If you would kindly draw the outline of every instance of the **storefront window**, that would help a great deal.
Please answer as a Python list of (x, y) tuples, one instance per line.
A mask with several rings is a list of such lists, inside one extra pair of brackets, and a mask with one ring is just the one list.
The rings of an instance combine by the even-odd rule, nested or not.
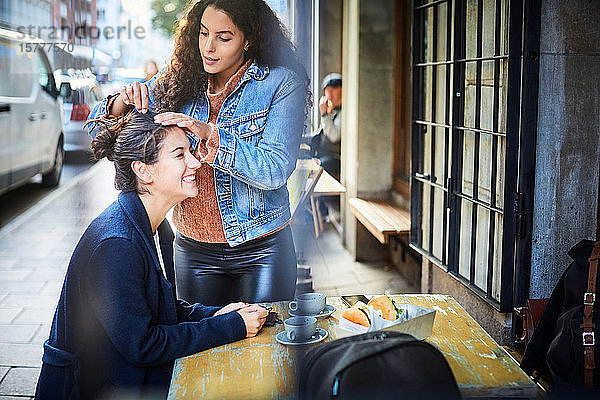
[(508, 152), (509, 144), (519, 146), (519, 115), (508, 115), (511, 102), (519, 103), (520, 73), (509, 75), (509, 68), (520, 68), (520, 57), (510, 62), (509, 51), (521, 52), (521, 34), (510, 36), (510, 23), (521, 25), (521, 14), (511, 13), (509, 0), (420, 1), (416, 0), (413, 9), (413, 143), (411, 201), (411, 243), (429, 260), (442, 267), (503, 312), (510, 310), (512, 299), (512, 274), (514, 267), (514, 219), (506, 220), (507, 210), (512, 215), (517, 175), (518, 155)]

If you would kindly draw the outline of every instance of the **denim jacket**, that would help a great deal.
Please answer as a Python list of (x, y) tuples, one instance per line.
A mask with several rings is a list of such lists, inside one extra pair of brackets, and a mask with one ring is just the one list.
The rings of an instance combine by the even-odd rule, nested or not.
[[(286, 182), (295, 167), (304, 125), (304, 108), (306, 93), (304, 86), (294, 73), (286, 68), (263, 66), (254, 61), (232, 93), (226, 99), (218, 115), (216, 123), (219, 130), (220, 145), (214, 162), (210, 164), (215, 170), (215, 181), (216, 193), (226, 239), (230, 245), (234, 246), (272, 232), (289, 221), (290, 217), (289, 197)], [(206, 93), (202, 93), (179, 111), (204, 122), (209, 119), (209, 103)], [(106, 114), (106, 98), (92, 110), (89, 119)], [(154, 109), (155, 101), (150, 91), (149, 108)], [(156, 77), (146, 83), (151, 87)], [(89, 133), (92, 137), (96, 135), (95, 128)]]

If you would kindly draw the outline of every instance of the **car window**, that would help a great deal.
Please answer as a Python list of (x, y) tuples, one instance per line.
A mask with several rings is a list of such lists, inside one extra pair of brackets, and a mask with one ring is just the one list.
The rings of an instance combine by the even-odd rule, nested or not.
[(10, 62), (9, 53), (10, 51), (8, 43), (4, 40), (0, 38), (0, 96), (9, 96), (9, 81), (10, 83), (9, 74), (9, 68)]
[(19, 43), (2, 38), (0, 38), (0, 97), (27, 97), (31, 96), (36, 74), (34, 62), (34, 53), (25, 51), (19, 48)]
[(41, 54), (38, 52), (39, 59), (38, 60), (39, 69), (38, 73), (39, 77), (39, 84), (43, 87), (41, 88), (47, 89), (49, 81), (48, 71), (44, 61)]
[(36, 52), (38, 56), (38, 81), (43, 90), (51, 94), (55, 87), (55, 83), (48, 60), (46, 58), (43, 52)]
[[(62, 84), (61, 89), (61, 95), (63, 98), (63, 103), (73, 103), (73, 94), (75, 90), (73, 89), (67, 90), (66, 86)], [(71, 88), (69, 84), (68, 88)]]
[(69, 102), (75, 105), (78, 105), (82, 103), (82, 96), (81, 89), (73, 89), (71, 93), (70, 101)]

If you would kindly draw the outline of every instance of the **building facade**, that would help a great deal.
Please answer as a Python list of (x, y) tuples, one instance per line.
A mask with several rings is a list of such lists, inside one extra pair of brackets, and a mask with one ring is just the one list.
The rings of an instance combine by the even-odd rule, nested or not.
[(54, 27), (63, 33), (60, 39), (78, 45), (91, 46), (95, 45), (96, 40), (89, 28), (96, 27), (96, 20), (97, 16), (96, 7), (96, 0), (53, 0), (52, 22)]
[(9, 27), (14, 28), (21, 26), (26, 27), (30, 25), (44, 27), (52, 26), (52, 16), (54, 4), (52, 0), (0, 0), (0, 21)]

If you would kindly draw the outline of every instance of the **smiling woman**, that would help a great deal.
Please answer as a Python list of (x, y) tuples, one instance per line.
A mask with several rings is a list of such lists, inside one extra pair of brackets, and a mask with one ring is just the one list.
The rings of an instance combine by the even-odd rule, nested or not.
[(43, 363), (36, 391), (36, 399), (165, 398), (175, 359), (216, 346), (258, 334), (268, 312), (260, 306), (241, 303), (230, 304), (222, 308), (189, 303), (176, 299), (173, 262), (173, 233), (164, 218), (169, 209), (182, 200), (198, 193), (194, 174), (201, 164), (190, 152), (191, 144), (182, 128), (163, 126), (152, 121), (154, 114), (141, 114), (133, 111), (123, 118), (95, 120), (98, 132), (92, 143), (93, 154), (99, 159), (106, 157), (115, 164), (115, 185), (121, 192), (117, 200), (91, 223), (80, 240), (71, 258), (52, 325), (49, 339), (44, 343)]
[(202, 164), (196, 171), (199, 195), (184, 200), (174, 208), (173, 221), (178, 231), (175, 243), (175, 260), (178, 293), (187, 300), (219, 305), (234, 301), (268, 302), (293, 298), (296, 284), (296, 259), (289, 221), (291, 217), (286, 183), (295, 166), (307, 111), (310, 103), (309, 79), (281, 22), (263, 0), (201, 0), (192, 4), (178, 24), (173, 55), (169, 66), (147, 83), (126, 85), (116, 97), (107, 98), (92, 111), (92, 117), (110, 114), (118, 117), (134, 107), (143, 113), (149, 110), (160, 112), (154, 121), (166, 126), (178, 126), (200, 141), (193, 154)]
[(201, 164), (189, 153), (190, 143), (182, 129), (178, 128), (171, 128), (169, 133), (164, 139), (162, 145), (164, 155), (154, 164), (147, 165), (139, 161), (132, 162), (132, 168), (137, 174), (143, 186), (153, 184), (152, 194), (167, 206), (171, 207), (188, 197), (195, 197), (198, 193), (198, 188), (196, 182), (196, 170)]

